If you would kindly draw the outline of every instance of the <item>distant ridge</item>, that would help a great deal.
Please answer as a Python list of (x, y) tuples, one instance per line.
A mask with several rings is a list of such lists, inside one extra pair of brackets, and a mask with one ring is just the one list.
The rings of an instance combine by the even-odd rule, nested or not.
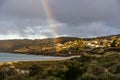
[(54, 46), (56, 42), (57, 43), (64, 43), (70, 41), (79, 40), (77, 39), (90, 40), (101, 39), (105, 39), (109, 40), (113, 37), (116, 38), (120, 37), (120, 34), (116, 35), (113, 35), (105, 36), (90, 38), (84, 38), (70, 37), (63, 37), (53, 38), (39, 39), (32, 40), (28, 39), (20, 39), (6, 40), (0, 40), (0, 52), (11, 52), (16, 49), (23, 47), (32, 46), (32, 45), (37, 46), (41, 46), (39, 47), (46, 46)]
[(22, 47), (25, 47), (31, 45), (37, 45), (38, 47), (38, 45), (42, 47), (43, 46), (50, 46), (55, 44), (56, 43), (64, 43), (69, 41), (73, 41), (77, 39), (78, 39), (80, 38), (72, 37), (57, 37), (59, 38), (54, 38), (40, 39), (31, 40), (29, 39), (20, 39), (6, 40), (0, 40), (0, 52), (10, 52), (15, 49)]

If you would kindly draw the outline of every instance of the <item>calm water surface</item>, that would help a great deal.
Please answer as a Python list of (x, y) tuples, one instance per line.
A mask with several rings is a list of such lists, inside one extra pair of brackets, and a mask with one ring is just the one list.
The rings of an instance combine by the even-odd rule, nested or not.
[(61, 57), (56, 57), (48, 56), (34, 55), (20, 54), (4, 53), (0, 53), (0, 62), (5, 62), (18, 61), (29, 61), (42, 60), (52, 60), (61, 59)]

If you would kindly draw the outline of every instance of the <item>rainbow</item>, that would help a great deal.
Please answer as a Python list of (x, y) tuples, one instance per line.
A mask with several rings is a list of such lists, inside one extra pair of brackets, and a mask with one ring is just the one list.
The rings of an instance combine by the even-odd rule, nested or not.
[(42, 5), (48, 19), (48, 23), (50, 28), (51, 28), (53, 32), (53, 36), (56, 37), (58, 37), (57, 31), (56, 27), (57, 29), (57, 24), (54, 16), (53, 15), (52, 11), (49, 4), (47, 0), (41, 0)]

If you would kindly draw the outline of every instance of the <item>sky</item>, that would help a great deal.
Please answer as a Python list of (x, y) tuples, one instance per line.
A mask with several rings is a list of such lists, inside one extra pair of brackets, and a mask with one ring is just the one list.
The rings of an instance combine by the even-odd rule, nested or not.
[[(90, 37), (103, 36), (107, 35), (120, 34), (120, 0), (6, 0), (0, 0), (0, 39), (25, 39), (23, 38), (32, 39), (40, 39), (47, 38), (64, 36), (79, 37)], [(44, 5), (43, 2), (43, 1), (44, 1)], [(46, 8), (44, 7), (47, 6)]]

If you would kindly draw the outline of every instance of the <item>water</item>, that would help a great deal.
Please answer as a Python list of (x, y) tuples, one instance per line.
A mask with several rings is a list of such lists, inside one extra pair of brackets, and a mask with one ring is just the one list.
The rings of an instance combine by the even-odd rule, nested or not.
[(4, 53), (0, 53), (0, 62), (8, 62), (21, 61), (32, 61), (45, 60), (54, 60), (61, 59), (61, 57), (45, 56), (37, 55), (32, 55), (22, 54), (18, 54)]

